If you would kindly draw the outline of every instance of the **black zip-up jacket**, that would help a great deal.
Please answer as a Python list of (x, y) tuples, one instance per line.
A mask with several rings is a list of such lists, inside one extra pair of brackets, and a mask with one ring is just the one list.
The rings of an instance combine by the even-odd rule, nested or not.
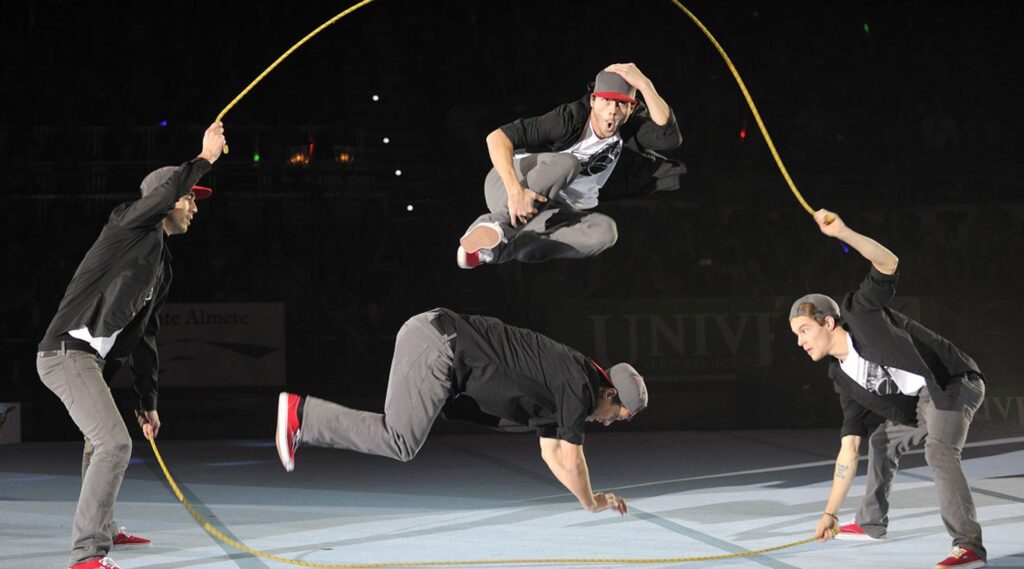
[[(846, 295), (840, 307), (844, 325), (852, 337), (855, 348), (862, 358), (883, 366), (898, 368), (924, 377), (929, 395), (938, 409), (950, 409), (952, 402), (945, 392), (950, 379), (970, 372), (981, 377), (979, 368), (973, 359), (947, 340), (905, 315), (886, 306), (895, 293), (898, 274), (887, 275), (872, 268), (857, 291)], [(865, 435), (860, 425), (864, 420), (864, 411), (868, 410), (899, 424), (915, 425), (917, 421), (916, 412), (917, 397), (904, 395), (880, 396), (865, 389), (842, 371), (839, 362), (834, 358), (829, 367), (829, 376), (833, 381), (844, 411), (843, 435), (852, 434)]]
[[(642, 197), (656, 191), (671, 191), (681, 187), (681, 177), (687, 170), (681, 162), (665, 158), (655, 152), (675, 149), (683, 143), (674, 112), (670, 109), (668, 122), (661, 127), (652, 121), (645, 107), (640, 105), (618, 131), (628, 152), (622, 153), (614, 170), (599, 194), (599, 201), (609, 201)], [(501, 127), (515, 149), (533, 153), (562, 151), (577, 143), (585, 130), (590, 113), (589, 94), (579, 100), (561, 105), (542, 116), (518, 119)]]
[(104, 375), (108, 382), (129, 357), (141, 410), (156, 409), (158, 358), (155, 338), (159, 327), (158, 315), (167, 295), (171, 279), (170, 259), (161, 222), (177, 203), (212, 166), (206, 159), (196, 158), (179, 167), (165, 182), (140, 199), (121, 204), (114, 209), (99, 236), (80, 263), (48, 328), (41, 344), (51, 345), (54, 340), (69, 339), (68, 332), (86, 327), (92, 337), (108, 337), (121, 330), (114, 345), (105, 357)]

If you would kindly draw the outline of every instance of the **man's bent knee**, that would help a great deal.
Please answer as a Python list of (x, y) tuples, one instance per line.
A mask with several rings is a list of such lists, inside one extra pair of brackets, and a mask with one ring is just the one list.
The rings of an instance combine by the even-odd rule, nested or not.
[(580, 168), (580, 160), (570, 153), (547, 153), (540, 156), (537, 164), (542, 165), (548, 168), (556, 169), (567, 174), (575, 174)]
[(926, 463), (934, 468), (944, 466), (959, 465), (961, 461), (962, 450), (954, 445), (933, 440), (926, 440), (925, 447), (925, 455)]
[(93, 450), (90, 462), (94, 463), (102, 461), (117, 465), (122, 465), (127, 466), (131, 457), (133, 446), (132, 442), (126, 431), (116, 434), (105, 440), (99, 441), (93, 441)]
[(599, 214), (592, 214), (591, 219), (587, 219), (588, 234), (591, 238), (591, 246), (588, 253), (595, 255), (608, 249), (615, 245), (618, 239), (617, 223), (611, 218), (607, 216)]

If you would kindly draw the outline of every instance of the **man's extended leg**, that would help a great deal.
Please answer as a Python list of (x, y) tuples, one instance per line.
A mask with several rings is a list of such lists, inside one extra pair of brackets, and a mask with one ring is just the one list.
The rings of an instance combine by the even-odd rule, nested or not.
[(865, 534), (876, 539), (883, 538), (887, 532), (889, 503), (893, 481), (899, 466), (900, 457), (908, 450), (921, 444), (927, 433), (923, 426), (913, 427), (885, 421), (871, 434), (869, 441), (866, 491), (856, 516), (856, 521)]
[(72, 533), (72, 550), (69, 559), (69, 566), (91, 559), (106, 556), (112, 545), (113, 508), (131, 455), (132, 443), (126, 428), (102, 374), (102, 361), (92, 354), (69, 350), (59, 354), (37, 358), (37, 369), (44, 384), (60, 398), (67, 408), (72, 419), (81, 431), (92, 448), (87, 465), (83, 464), (84, 475)]
[(564, 205), (554, 208), (548, 208), (535, 217), (502, 248), (498, 252), (496, 263), (514, 259), (521, 262), (536, 263), (558, 258), (575, 259), (595, 256), (614, 245), (618, 239), (617, 226), (614, 220), (607, 215), (576, 210)]
[(314, 397), (306, 397), (301, 421), (301, 443), (316, 446), (345, 449), (407, 461), (412, 459), (424, 444), (431, 427), (451, 393), (452, 386), (449, 378), (454, 356), (449, 341), (431, 322), (439, 313), (432, 311), (410, 318), (398, 332), (383, 414), (357, 410)]
[(925, 460), (933, 470), (935, 486), (938, 494), (942, 520), (956, 547), (965, 547), (974, 551), (984, 561), (987, 552), (982, 544), (982, 531), (977, 519), (972, 493), (961, 463), (961, 455), (972, 419), (984, 398), (984, 383), (979, 379), (970, 379), (963, 376), (951, 379), (945, 393), (955, 401), (950, 409), (937, 409), (929, 398), (921, 420), (927, 424), (928, 433), (925, 442)]
[[(81, 474), (84, 483), (95, 449), (94, 445), (87, 437), (84, 441), (83, 457)], [(109, 534), (113, 540), (116, 536), (118, 528), (111, 515), (111, 519), (105, 524), (103, 531)]]

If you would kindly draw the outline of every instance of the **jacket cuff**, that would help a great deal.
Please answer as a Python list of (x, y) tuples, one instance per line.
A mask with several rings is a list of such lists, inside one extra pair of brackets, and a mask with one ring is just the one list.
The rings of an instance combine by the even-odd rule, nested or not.
[(140, 409), (144, 411), (151, 411), (156, 410), (157, 406), (157, 393), (151, 394), (140, 397), (139, 404)]
[(879, 271), (872, 265), (870, 269), (870, 275), (874, 280), (884, 282), (895, 282), (898, 280), (899, 272), (898, 268), (893, 274), (886, 274)]

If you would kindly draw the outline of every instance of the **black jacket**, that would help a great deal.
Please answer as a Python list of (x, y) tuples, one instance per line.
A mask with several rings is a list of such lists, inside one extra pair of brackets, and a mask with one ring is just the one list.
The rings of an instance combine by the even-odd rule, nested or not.
[[(600, 190), (599, 199), (603, 201), (641, 197), (656, 191), (669, 191), (679, 189), (686, 167), (680, 162), (668, 159), (654, 152), (669, 150), (679, 147), (682, 141), (674, 113), (670, 110), (669, 121), (662, 127), (651, 120), (645, 108), (639, 107), (620, 128), (625, 150), (607, 182)], [(562, 151), (577, 143), (585, 130), (590, 113), (589, 94), (577, 101), (561, 105), (542, 116), (518, 119), (501, 127), (516, 149), (532, 153)]]
[[(938, 409), (950, 409), (953, 400), (944, 392), (951, 378), (967, 373), (981, 374), (975, 361), (950, 342), (907, 316), (886, 306), (894, 294), (898, 275), (886, 275), (872, 268), (858, 289), (847, 295), (840, 306), (843, 324), (852, 337), (855, 348), (862, 358), (880, 365), (897, 368), (923, 376), (930, 396)], [(841, 370), (839, 362), (833, 359), (829, 368), (829, 375), (841, 399), (847, 419), (859, 411), (857, 407), (869, 410), (897, 423), (916, 424), (916, 397), (903, 396), (906, 400), (884, 398), (866, 390)]]
[(67, 332), (85, 327), (93, 337), (109, 337), (120, 329), (115, 343), (105, 358), (104, 376), (109, 381), (124, 361), (129, 357), (142, 410), (156, 409), (158, 361), (155, 337), (158, 330), (158, 313), (166, 298), (171, 279), (170, 259), (161, 222), (175, 205), (212, 166), (206, 159), (196, 158), (184, 164), (164, 183), (140, 199), (119, 205), (114, 209), (99, 236), (80, 263), (48, 328), (41, 344), (52, 345), (53, 340), (67, 339)]

